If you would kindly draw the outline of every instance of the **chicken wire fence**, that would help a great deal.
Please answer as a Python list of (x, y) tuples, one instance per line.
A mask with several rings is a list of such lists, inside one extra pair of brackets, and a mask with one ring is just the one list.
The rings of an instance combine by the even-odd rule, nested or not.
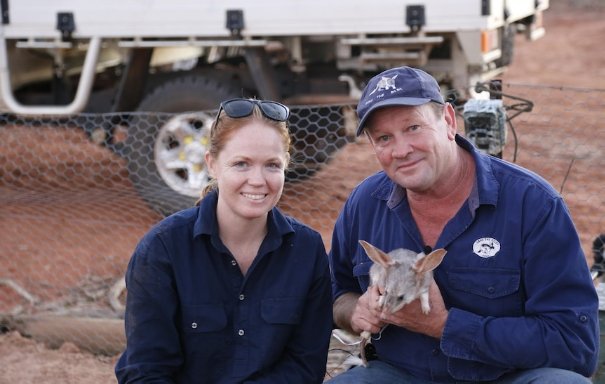
[[(13, 329), (56, 346), (67, 340), (96, 353), (112, 355), (120, 352), (124, 347), (123, 314), (126, 291), (123, 284), (123, 274), (136, 243), (149, 228), (167, 214), (192, 205), (208, 180), (203, 160), (208, 130), (216, 110), (180, 114), (127, 113), (113, 114), (84, 114), (67, 117), (32, 117), (0, 114), (0, 321), (4, 330)], [(504, 84), (502, 101), (507, 115), (506, 144), (500, 156), (539, 173), (561, 192), (569, 205), (588, 257), (592, 238), (605, 229), (605, 161), (603, 156), (605, 111), (604, 90)], [(352, 188), (367, 176), (380, 168), (365, 137), (355, 138), (356, 119), (353, 105), (292, 106), (291, 130), (293, 162), (287, 174), (287, 183), (279, 206), (287, 213), (310, 225), (320, 232), (329, 251), (332, 226), (342, 205)], [(465, 120), (459, 105), (459, 133), (465, 134)], [(516, 112), (524, 101), (532, 101), (531, 111)], [(335, 341), (333, 351), (352, 350)]]

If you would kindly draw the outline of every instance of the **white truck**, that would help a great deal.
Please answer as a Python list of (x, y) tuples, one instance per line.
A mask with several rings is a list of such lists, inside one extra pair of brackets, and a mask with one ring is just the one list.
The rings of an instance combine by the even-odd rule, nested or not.
[[(519, 31), (532, 41), (543, 35), (542, 14), (549, 6), (548, 0), (379, 0), (371, 2), (360, 0), (114, 0), (95, 1), (68, 0), (0, 0), (0, 112), (30, 116), (69, 115), (85, 112), (115, 112), (149, 111), (177, 113), (215, 109), (222, 99), (241, 96), (278, 100), (291, 105), (330, 105), (354, 103), (367, 79), (389, 66), (408, 65), (423, 68), (439, 80), (444, 90), (466, 98), (476, 81), (486, 81), (500, 75), (513, 58), (514, 37)], [(175, 195), (175, 203), (164, 214), (190, 203), (207, 181), (203, 160), (204, 140), (211, 114), (193, 112), (155, 124), (138, 124), (136, 113), (126, 125), (126, 135), (116, 135), (118, 126), (86, 127), (94, 140), (120, 150), (127, 157), (132, 178), (143, 196), (150, 202), (158, 190)], [(347, 110), (324, 107), (318, 114), (342, 116), (328, 125), (328, 134), (314, 135), (317, 123), (305, 124), (292, 123), (294, 147), (303, 157), (301, 164), (311, 170), (344, 144), (354, 128), (349, 122)], [(155, 145), (133, 151), (131, 138), (141, 134), (141, 129), (154, 138)], [(145, 176), (140, 175), (139, 168), (145, 168)], [(120, 146), (110, 144), (124, 139)]]

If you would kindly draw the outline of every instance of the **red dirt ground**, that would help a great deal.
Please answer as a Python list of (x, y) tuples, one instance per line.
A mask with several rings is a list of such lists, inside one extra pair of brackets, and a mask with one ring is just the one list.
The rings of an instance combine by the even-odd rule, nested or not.
[[(14, 130), (9, 137), (0, 137), (0, 162), (5, 173), (0, 175), (5, 182), (12, 180), (16, 186), (24, 174), (28, 176), (28, 194), (24, 195), (22, 189), (5, 189), (12, 205), (0, 207), (0, 260), (11, 278), (19, 282), (41, 302), (56, 297), (61, 290), (79, 288), (73, 292), (73, 300), (62, 303), (82, 307), (81, 296), (93, 297), (123, 272), (131, 251), (140, 237), (159, 217), (140, 200), (123, 173), (107, 174), (107, 169), (124, 169), (124, 164), (92, 145), (82, 136), (68, 139), (74, 147), (57, 158), (49, 146), (57, 130), (44, 132), (45, 142), (17, 154), (20, 159), (28, 159), (32, 168), (23, 170), (23, 164), (11, 163), (11, 150), (23, 132)], [(546, 36), (530, 45), (520, 37), (517, 41), (514, 63), (503, 77), (505, 84), (552, 85), (552, 88), (513, 87), (504, 89), (537, 102), (533, 113), (520, 116), (513, 121), (519, 132), (519, 154), (516, 162), (541, 174), (558, 188), (564, 183), (563, 193), (576, 223), (587, 256), (591, 255), (590, 247), (593, 237), (605, 229), (605, 197), (602, 191), (605, 179), (605, 166), (601, 158), (605, 141), (603, 96), (605, 92), (605, 50), (601, 49), (605, 32), (605, 7), (597, 1), (575, 1), (572, 8), (562, 0), (551, 0), (551, 9), (545, 14)], [(70, 342), (57, 349), (50, 349), (43, 344), (11, 332), (0, 335), (0, 383), (114, 383), (113, 366), (116, 358), (90, 354)], [(329, 249), (332, 223), (352, 187), (379, 167), (366, 143), (362, 140), (346, 147), (332, 162), (314, 178), (290, 187), (283, 198), (281, 206), (321, 232)], [(0, 311), (23, 310), (27, 303), (6, 285), (0, 284)], [(60, 157), (76, 158), (71, 164), (78, 172), (51, 179), (52, 169), (66, 160)], [(43, 281), (43, 276), (60, 276), (50, 288)], [(334, 202), (328, 207), (317, 207), (312, 204), (319, 199)], [(571, 99), (558, 87), (576, 88)], [(510, 144), (503, 156), (511, 161), (513, 154)], [(99, 176), (108, 184), (102, 191), (98, 189)], [(83, 160), (77, 157), (83, 146), (87, 155)], [(80, 197), (82, 189), (87, 190), (86, 200)], [(564, 177), (571, 163), (570, 177)], [(65, 255), (65, 259), (56, 259), (57, 254)], [(57, 141), (65, 141), (64, 137), (54, 137)], [(66, 270), (78, 271), (65, 275)]]

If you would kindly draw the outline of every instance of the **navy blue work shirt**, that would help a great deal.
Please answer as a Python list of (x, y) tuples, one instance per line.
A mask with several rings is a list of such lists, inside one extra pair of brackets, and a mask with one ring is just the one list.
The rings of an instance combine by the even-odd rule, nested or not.
[(292, 218), (285, 216), (276, 207), (269, 212), (267, 234), (252, 265), (244, 277), (232, 255), (219, 238), (216, 214), (217, 193), (213, 192), (204, 198), (200, 205), (177, 213), (163, 220), (146, 234), (139, 243), (129, 263), (126, 278), (128, 292), (125, 319), (127, 346), (116, 366), (116, 375), (120, 383), (148, 382), (165, 383), (321, 383), (324, 379), (332, 322), (331, 288), (327, 255), (319, 233)]
[[(561, 196), (540, 176), (508, 162), (480, 153), (464, 138), (457, 134), (456, 143), (473, 156), (476, 167), (475, 185), (468, 199), (445, 226), (434, 247), (448, 249), (444, 260), (433, 273), (449, 312), (441, 340), (394, 326), (385, 328), (378, 340), (373, 340), (379, 359), (422, 379), (438, 382), (473, 382), (494, 380), (506, 373), (525, 369), (552, 367), (572, 370), (588, 377), (596, 369), (599, 346), (598, 299), (573, 221)], [(369, 285), (369, 270), (372, 263), (357, 240), (363, 239), (387, 252), (401, 247), (421, 252), (425, 245), (411, 213), (405, 190), (391, 181), (384, 172), (378, 172), (365, 180), (351, 193), (335, 225), (330, 256), (332, 266), (334, 299), (347, 292), (362, 294)]]

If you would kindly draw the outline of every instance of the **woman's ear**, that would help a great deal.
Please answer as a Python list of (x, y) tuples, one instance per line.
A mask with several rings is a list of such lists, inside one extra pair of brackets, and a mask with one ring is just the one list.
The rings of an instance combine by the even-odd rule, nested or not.
[(284, 167), (284, 171), (287, 171), (290, 167), (291, 163), (291, 157), (289, 152), (286, 152), (284, 156), (284, 162), (285, 160)]
[(215, 173), (214, 166), (215, 168), (215, 160), (213, 156), (211, 155), (209, 151), (208, 150), (205, 154), (205, 161), (208, 171), (210, 177), (215, 178), (216, 178)]

